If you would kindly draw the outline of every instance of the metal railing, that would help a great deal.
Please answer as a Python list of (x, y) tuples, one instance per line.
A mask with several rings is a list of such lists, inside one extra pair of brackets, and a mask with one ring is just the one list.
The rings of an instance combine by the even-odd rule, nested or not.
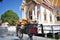
[(44, 31), (48, 31), (52, 33), (55, 33), (60, 32), (60, 25), (52, 25), (48, 26), (48, 28), (46, 25), (43, 27), (47, 27), (47, 29), (48, 30), (45, 29)]
[[(60, 39), (60, 25), (43, 25), (43, 30), (45, 37), (48, 37)], [(41, 34), (41, 29), (42, 29), (40, 25), (38, 28), (37, 26), (38, 30), (39, 35), (40, 34)], [(39, 33), (39, 32), (40, 32), (40, 33)]]

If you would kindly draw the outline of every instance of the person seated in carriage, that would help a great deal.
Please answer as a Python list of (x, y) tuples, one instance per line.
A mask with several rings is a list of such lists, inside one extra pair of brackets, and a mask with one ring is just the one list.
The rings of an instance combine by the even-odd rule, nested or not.
[(22, 21), (20, 22), (21, 23), (17, 25), (18, 28), (18, 25), (20, 25), (20, 28), (23, 34), (23, 31), (28, 34), (28, 35), (30, 39), (31, 40), (33, 40), (32, 37), (35, 31), (35, 35), (37, 33), (37, 29), (32, 27), (36, 27), (37, 25), (36, 26), (37, 22), (36, 20), (32, 20), (28, 18), (26, 19), (22, 19)]

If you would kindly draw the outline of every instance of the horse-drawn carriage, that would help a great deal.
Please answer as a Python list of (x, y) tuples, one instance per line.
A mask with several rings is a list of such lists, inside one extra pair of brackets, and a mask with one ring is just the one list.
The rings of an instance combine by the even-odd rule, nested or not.
[(23, 37), (23, 33), (25, 33), (32, 36), (33, 35), (37, 34), (37, 23), (38, 22), (34, 21), (24, 19), (21, 21), (22, 22), (18, 24), (17, 27), (17, 33), (18, 37), (22, 38)]

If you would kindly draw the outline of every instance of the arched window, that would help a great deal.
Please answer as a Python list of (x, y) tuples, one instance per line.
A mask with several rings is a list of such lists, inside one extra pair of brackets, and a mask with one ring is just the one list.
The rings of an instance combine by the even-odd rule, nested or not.
[(33, 12), (29, 11), (29, 18), (32, 19), (32, 13)]

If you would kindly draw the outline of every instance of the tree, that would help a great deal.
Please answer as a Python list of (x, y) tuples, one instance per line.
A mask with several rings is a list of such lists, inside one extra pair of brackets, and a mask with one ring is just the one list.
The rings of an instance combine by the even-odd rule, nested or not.
[(4, 14), (1, 15), (2, 22), (8, 22), (10, 25), (14, 25), (19, 19), (18, 15), (14, 12), (11, 10), (6, 11)]

